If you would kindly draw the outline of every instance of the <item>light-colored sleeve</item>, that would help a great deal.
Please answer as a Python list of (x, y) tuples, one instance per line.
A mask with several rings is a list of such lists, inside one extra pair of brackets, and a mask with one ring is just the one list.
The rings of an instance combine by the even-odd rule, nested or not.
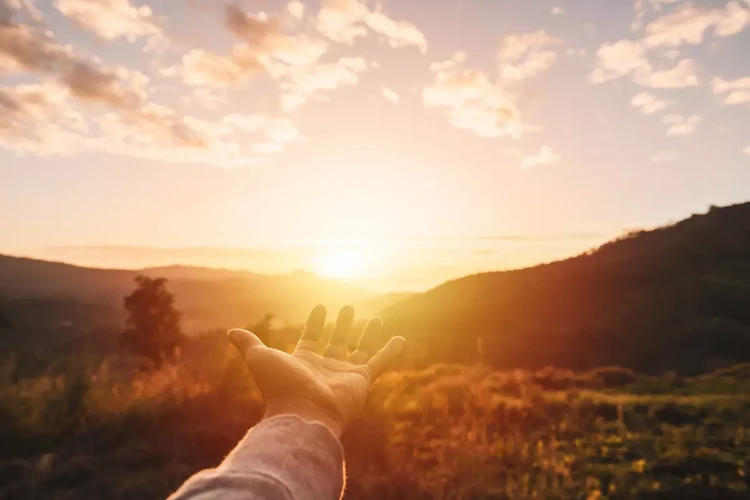
[(249, 431), (236, 447), (217, 468), (202, 471), (189, 478), (168, 500), (335, 500), (340, 498), (344, 487), (344, 455), (340, 442), (328, 428), (321, 424), (306, 421), (296, 416), (281, 415), (264, 420)]

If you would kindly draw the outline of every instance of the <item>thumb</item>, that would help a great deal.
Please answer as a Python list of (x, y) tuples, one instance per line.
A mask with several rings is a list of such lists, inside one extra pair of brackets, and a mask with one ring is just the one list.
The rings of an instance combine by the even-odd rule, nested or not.
[(238, 350), (245, 360), (248, 360), (251, 355), (253, 350), (266, 347), (260, 339), (255, 334), (243, 329), (232, 329), (227, 333), (229, 340)]
[(374, 382), (388, 367), (395, 359), (399, 353), (403, 350), (406, 340), (402, 337), (393, 337), (384, 347), (367, 362), (367, 365), (372, 375), (372, 382)]

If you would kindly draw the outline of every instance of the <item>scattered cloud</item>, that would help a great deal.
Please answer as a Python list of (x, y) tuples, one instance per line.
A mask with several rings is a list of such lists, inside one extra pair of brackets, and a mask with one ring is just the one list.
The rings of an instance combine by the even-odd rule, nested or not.
[(562, 15), (565, 11), (566, 10), (562, 7), (556, 6), (550, 10), (551, 15), (556, 16)]
[(326, 98), (324, 92), (334, 90), (341, 87), (355, 85), (359, 79), (359, 75), (371, 66), (365, 59), (357, 57), (342, 57), (335, 62), (310, 66), (290, 67), (286, 75), (287, 79), (281, 83), (281, 106), (284, 111), (292, 111), (312, 99), (322, 100)]
[(645, 27), (646, 34), (644, 41), (645, 45), (651, 48), (661, 47), (659, 48), (679, 47), (683, 45), (694, 45), (701, 44), (709, 31), (713, 30), (714, 35), (718, 37), (726, 37), (738, 34), (748, 26), (750, 26), (750, 10), (735, 1), (729, 1), (725, 7), (713, 8), (699, 7), (689, 3), (683, 5), (673, 12), (657, 19)]
[(641, 92), (633, 97), (631, 100), (631, 105), (639, 110), (643, 114), (649, 115), (665, 109), (671, 105), (666, 101), (660, 100), (655, 96), (647, 92)]
[(393, 103), (399, 103), (400, 101), (400, 95), (391, 89), (387, 87), (384, 87), (381, 89), (383, 97), (387, 100)]
[(351, 44), (358, 38), (366, 36), (370, 31), (381, 37), (390, 45), (394, 47), (404, 47), (411, 46), (419, 48), (423, 52), (427, 51), (427, 40), (419, 28), (408, 22), (394, 20), (384, 13), (381, 8), (373, 10), (360, 0), (323, 0), (322, 6), (317, 16), (316, 25), (319, 32), (331, 40), (342, 43)]
[(306, 8), (304, 3), (298, 0), (294, 0), (289, 2), (286, 7), (291, 16), (297, 19), (302, 19), (305, 14)]
[(526, 170), (539, 166), (559, 163), (561, 160), (561, 156), (553, 151), (551, 147), (544, 145), (538, 154), (524, 157), (521, 160), (521, 169)]
[(55, 0), (54, 5), (56, 9), (79, 25), (105, 40), (112, 40), (120, 38), (133, 42), (143, 37), (161, 36), (160, 23), (156, 20), (149, 6), (134, 6), (130, 0)]
[(729, 81), (716, 77), (711, 82), (714, 94), (722, 95), (726, 104), (734, 105), (750, 103), (750, 77), (745, 77)]
[(688, 59), (683, 59), (677, 63), (677, 65), (670, 69), (658, 71), (651, 71), (644, 74), (636, 74), (634, 80), (641, 85), (652, 88), (665, 89), (673, 89), (689, 87), (696, 87), (699, 83), (699, 78), (697, 74), (697, 65), (694, 60)]
[(597, 84), (602, 83), (629, 75), (634, 73), (639, 74), (649, 74), (651, 71), (651, 66), (647, 57), (645, 47), (640, 43), (628, 40), (621, 40), (613, 43), (601, 45), (597, 51), (598, 65), (595, 69), (589, 76), (589, 82)]
[(666, 133), (667, 136), (674, 136), (689, 135), (695, 132), (698, 126), (702, 121), (702, 116), (698, 115), (693, 115), (688, 117), (684, 117), (676, 114), (672, 114), (665, 116), (661, 121), (668, 126)]
[(552, 37), (543, 30), (536, 32), (506, 36), (501, 42), (498, 54), (498, 60), (500, 64), (500, 75), (504, 80), (519, 81), (532, 77), (548, 69), (556, 58), (556, 52), (552, 49), (561, 44), (562, 40)]
[(747, 155), (750, 155), (750, 146), (743, 148), (743, 153)]
[(589, 76), (589, 82), (596, 84), (602, 83), (630, 75), (634, 82), (646, 87), (655, 88), (680, 88), (698, 86), (699, 78), (697, 74), (697, 65), (693, 59), (684, 59), (678, 62), (674, 67), (663, 70), (655, 70), (650, 63), (645, 45), (636, 41), (622, 40), (614, 43), (602, 45), (597, 51), (598, 63), (597, 67)]
[(435, 75), (435, 82), (423, 90), (423, 100), (427, 107), (439, 109), (445, 113), (454, 127), (472, 132), (480, 137), (493, 138), (508, 136), (518, 138), (527, 127), (522, 122), (520, 113), (516, 107), (511, 96), (501, 85), (492, 82), (485, 72), (461, 67), (466, 56), (462, 53), (458, 52), (449, 60), (433, 64), (431, 68)]
[(662, 150), (653, 155), (650, 159), (651, 162), (658, 163), (676, 162), (681, 159), (681, 155), (678, 151), (674, 150)]

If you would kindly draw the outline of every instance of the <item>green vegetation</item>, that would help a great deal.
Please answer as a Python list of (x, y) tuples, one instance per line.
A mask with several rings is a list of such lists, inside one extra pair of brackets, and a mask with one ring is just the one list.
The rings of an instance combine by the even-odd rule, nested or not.
[[(562, 370), (496, 372), (484, 367), (437, 365), (422, 371), (389, 373), (377, 384), (363, 416), (344, 436), (349, 479), (346, 498), (380, 499), (385, 498), (554, 498), (738, 499), (750, 496), (750, 365), (742, 365), (689, 379), (672, 374), (660, 377), (642, 376), (621, 368), (604, 368), (578, 374)], [(18, 362), (10, 357), (0, 369), (0, 499), (51, 498), (162, 499), (194, 471), (217, 464), (263, 412), (257, 393), (239, 358), (220, 344), (211, 359), (185, 359), (154, 372), (125, 371), (122, 359), (91, 366), (79, 360), (61, 361), (41, 375), (22, 377)]]

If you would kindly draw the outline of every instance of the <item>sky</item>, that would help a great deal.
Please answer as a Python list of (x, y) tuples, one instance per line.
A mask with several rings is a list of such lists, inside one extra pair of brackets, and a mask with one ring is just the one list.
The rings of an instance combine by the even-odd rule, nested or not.
[(255, 1), (179, 0), (0, 0), (0, 252), (99, 267), (141, 267), (179, 263), (280, 273), (301, 269), (354, 281), (377, 291), (420, 290), (461, 275), (527, 266), (578, 254), (632, 229), (660, 226), (709, 208), (750, 200), (750, 4), (745, 0), (387, 0)]

